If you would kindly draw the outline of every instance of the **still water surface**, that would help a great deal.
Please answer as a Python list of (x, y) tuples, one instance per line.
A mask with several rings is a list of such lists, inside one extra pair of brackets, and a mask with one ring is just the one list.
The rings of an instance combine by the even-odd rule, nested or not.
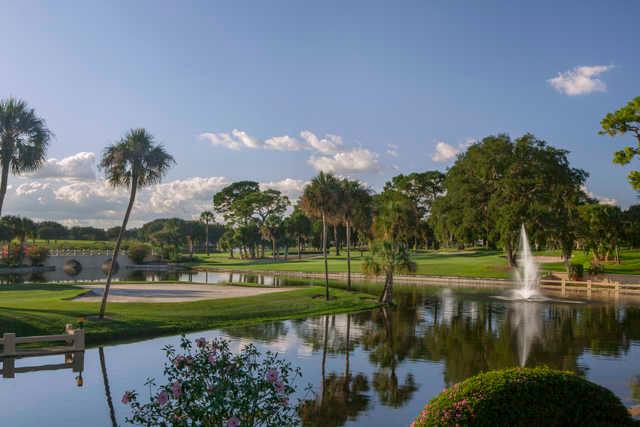
[[(192, 338), (222, 336), (231, 340), (235, 349), (252, 342), (260, 349), (276, 351), (302, 369), (303, 377), (299, 382), (300, 390), (311, 383), (317, 395), (301, 392), (298, 397), (317, 400), (303, 416), (305, 425), (340, 426), (407, 426), (426, 402), (446, 387), (481, 371), (521, 365), (547, 365), (554, 368), (571, 370), (614, 391), (627, 406), (640, 405), (640, 306), (621, 302), (579, 304), (552, 302), (522, 304), (493, 298), (497, 291), (402, 286), (396, 292), (398, 307), (357, 313), (269, 323), (240, 328), (230, 328), (190, 334)], [(180, 337), (165, 337), (145, 341), (87, 350), (84, 357), (83, 385), (78, 387), (75, 373), (67, 370), (20, 373), (13, 379), (0, 379), (0, 397), (4, 426), (104, 426), (123, 425), (128, 408), (119, 402), (123, 391), (134, 388), (146, 398), (145, 380), (150, 377), (161, 378), (164, 359), (161, 349), (165, 344), (177, 344)], [(63, 355), (16, 360), (16, 366), (29, 366), (63, 362)]]

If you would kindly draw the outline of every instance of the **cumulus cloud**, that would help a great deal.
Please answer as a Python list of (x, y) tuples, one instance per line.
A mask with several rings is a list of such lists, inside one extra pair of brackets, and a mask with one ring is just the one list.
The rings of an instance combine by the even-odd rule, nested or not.
[(266, 140), (264, 144), (266, 148), (281, 151), (297, 151), (302, 148), (302, 144), (296, 139), (287, 135), (272, 137)]
[(597, 92), (605, 92), (607, 88), (606, 84), (597, 77), (601, 74), (612, 69), (612, 65), (597, 65), (593, 66), (579, 66), (567, 71), (559, 73), (556, 77), (549, 79), (548, 82), (555, 90), (568, 96), (582, 95)]
[(311, 156), (308, 161), (311, 166), (318, 171), (341, 174), (353, 173), (372, 172), (380, 170), (380, 166), (377, 154), (366, 149), (362, 148), (355, 148), (350, 150), (338, 152), (332, 156)]
[(288, 178), (278, 181), (264, 182), (260, 184), (261, 189), (274, 189), (279, 191), (293, 201), (299, 198), (303, 191), (307, 181), (297, 179)]
[(319, 138), (313, 133), (307, 130), (303, 130), (300, 134), (300, 137), (308, 143), (311, 148), (323, 154), (333, 154), (337, 152), (343, 144), (342, 138), (340, 136), (331, 134), (326, 134), (324, 138)]
[(211, 208), (212, 198), (213, 194), (229, 184), (228, 180), (224, 177), (218, 176), (216, 177), (193, 177), (186, 179), (170, 181), (156, 185), (147, 190), (148, 194), (148, 205), (143, 208), (150, 212), (148, 213), (183, 216), (181, 215), (193, 216), (197, 215), (203, 210)]
[(589, 198), (597, 200), (600, 204), (607, 205), (615, 206), (619, 205), (617, 199), (608, 197), (601, 196), (597, 195), (590, 191), (589, 190), (586, 186), (582, 186), (583, 191)]
[(446, 162), (456, 157), (460, 150), (453, 146), (442, 141), (438, 142), (437, 141), (435, 153), (432, 156), (432, 160), (436, 162)]
[(94, 180), (96, 177), (95, 165), (96, 157), (95, 153), (89, 152), (80, 152), (71, 156), (60, 159), (52, 158), (47, 160), (40, 169), (28, 175), (33, 178), (39, 179), (50, 178), (88, 180)]

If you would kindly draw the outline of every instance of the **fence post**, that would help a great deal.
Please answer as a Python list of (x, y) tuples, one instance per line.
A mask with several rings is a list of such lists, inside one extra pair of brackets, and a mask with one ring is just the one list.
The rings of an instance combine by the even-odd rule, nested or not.
[(593, 281), (589, 280), (587, 282), (587, 294), (590, 299), (592, 292), (592, 282)]
[(14, 378), (15, 376), (15, 358), (13, 357), (2, 358), (2, 366), (3, 364), (2, 374), (3, 378)]
[(561, 292), (563, 297), (567, 296), (566, 295), (566, 279), (563, 278), (561, 282)]
[(2, 356), (14, 356), (16, 352), (16, 342), (15, 344), (16, 334), (14, 333), (3, 333), (3, 352)]

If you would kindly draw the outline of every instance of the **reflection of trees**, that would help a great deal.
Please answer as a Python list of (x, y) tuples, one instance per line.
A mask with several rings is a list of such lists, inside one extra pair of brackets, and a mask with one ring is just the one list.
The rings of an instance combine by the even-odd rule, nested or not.
[(635, 402), (640, 404), (640, 375), (635, 375), (631, 380), (629, 385), (631, 392), (631, 397)]
[(285, 336), (289, 333), (289, 329), (286, 323), (282, 321), (275, 321), (252, 325), (235, 327), (224, 329), (222, 330), (231, 337), (238, 338), (249, 338), (261, 341), (267, 342), (267, 343), (276, 341), (280, 338)]
[[(367, 394), (369, 387), (367, 376), (360, 374), (353, 375), (349, 372), (350, 367), (349, 363), (351, 316), (347, 315), (345, 337), (345, 372), (341, 375), (334, 373), (326, 375), (326, 359), (329, 348), (329, 316), (324, 316), (324, 327), (322, 343), (321, 380), (321, 391), (312, 399), (306, 400), (300, 405), (299, 412), (304, 426), (341, 426), (349, 419), (355, 419), (357, 415), (368, 407), (369, 398)], [(335, 328), (335, 316), (331, 316), (332, 324)]]

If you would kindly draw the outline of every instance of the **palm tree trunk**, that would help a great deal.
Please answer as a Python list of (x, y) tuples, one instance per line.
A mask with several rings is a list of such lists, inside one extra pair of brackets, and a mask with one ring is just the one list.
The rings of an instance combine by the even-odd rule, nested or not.
[(338, 256), (340, 255), (340, 250), (338, 236), (337, 224), (334, 224), (333, 228), (334, 234), (335, 251), (335, 255)]
[(209, 223), (207, 222), (206, 221), (205, 228), (206, 252), (207, 256), (211, 255), (210, 254), (209, 243)]
[(346, 229), (347, 261), (347, 265), (348, 275), (347, 286), (348, 290), (351, 290), (351, 232), (350, 221), (346, 221)]
[(326, 362), (326, 358), (328, 346), (328, 324), (329, 320), (328, 316), (325, 316), (324, 334), (323, 345), (323, 352), (321, 365), (322, 387), (322, 395), (321, 400), (323, 405), (325, 398), (325, 382)]
[(113, 427), (117, 427), (117, 422), (115, 414), (115, 410), (113, 404), (109, 382), (107, 373), (105, 360), (104, 351), (103, 347), (99, 347), (99, 356), (103, 381), (105, 392), (106, 397), (110, 415), (111, 423)]
[(272, 238), (272, 257), (275, 262), (278, 258), (277, 245), (275, 237), (273, 240)]
[(118, 237), (115, 245), (104, 291), (100, 309), (99, 319), (103, 319), (105, 313), (109, 291), (115, 266), (117, 262), (117, 258), (126, 227), (134, 204), (137, 190), (137, 177), (133, 176), (131, 182), (132, 184), (129, 203), (124, 217), (122, 225), (119, 231)]
[(8, 160), (4, 161), (3, 159), (2, 163), (2, 167), (0, 185), (0, 214), (1, 216), (3, 204), (5, 197), (7, 189), (8, 177), (10, 165)]
[(329, 286), (328, 271), (327, 248), (327, 231), (326, 216), (324, 212), (322, 214), (322, 222), (323, 226), (322, 233), (322, 245), (324, 261), (325, 279), (325, 292), (326, 300), (329, 300)]
[(298, 259), (301, 259), (302, 257), (302, 253), (301, 238), (299, 235), (297, 239), (298, 243)]

